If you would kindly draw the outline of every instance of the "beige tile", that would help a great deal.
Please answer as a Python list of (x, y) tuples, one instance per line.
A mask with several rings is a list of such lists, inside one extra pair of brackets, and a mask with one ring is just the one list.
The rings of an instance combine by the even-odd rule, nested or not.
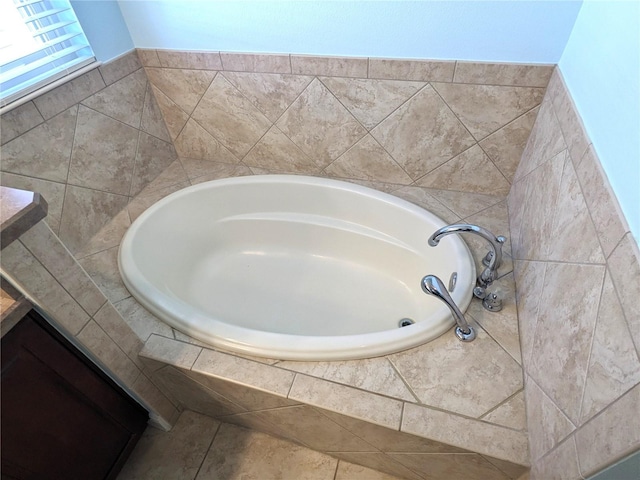
[(332, 163), (326, 167), (325, 172), (330, 176), (345, 178), (353, 178), (362, 180), (379, 181), (387, 181), (393, 183), (408, 185), (414, 181), (411, 178), (380, 145), (372, 136), (368, 134), (362, 139)]
[(527, 430), (527, 421), (525, 409), (524, 390), (516, 394), (494, 410), (482, 417), (482, 420), (499, 425), (518, 430)]
[[(548, 234), (548, 250), (545, 258), (560, 261), (590, 263), (604, 263), (605, 261), (595, 228), (585, 202), (572, 162), (567, 160), (563, 170), (559, 193), (554, 209), (554, 219), (552, 229), (553, 235)], [(576, 243), (576, 235), (580, 235), (580, 241)]]
[(589, 351), (597, 314), (598, 302), (605, 272), (604, 266), (548, 263), (543, 288), (540, 294), (542, 300), (539, 305), (537, 327), (533, 344), (529, 374), (569, 418), (574, 424), (578, 424), (582, 393), (587, 371)]
[(367, 78), (367, 72), (368, 58), (346, 57), (332, 57), (316, 56), (290, 55), (292, 74), (352, 77)]
[(539, 106), (530, 110), (487, 137), (482, 140), (479, 144), (510, 183), (513, 181), (516, 172), (539, 110)]
[(520, 480), (529, 480), (529, 467), (524, 466), (515, 464), (511, 462), (506, 461), (487, 456), (485, 454), (484, 458), (496, 467), (510, 478)]
[(104, 88), (106, 86), (98, 69), (94, 69), (36, 98), (34, 102), (39, 111), (45, 119), (49, 119)]
[(458, 61), (453, 82), (495, 85), (503, 85), (537, 87), (546, 87), (548, 83), (554, 68), (554, 65), (540, 65), (505, 63), (490, 63)]
[(542, 164), (566, 149), (566, 145), (556, 116), (550, 99), (545, 99), (542, 103), (538, 112), (534, 126), (528, 139), (519, 165), (513, 180), (519, 180)]
[(519, 331), (523, 364), (527, 371), (530, 366), (530, 361), (538, 319), (538, 310), (541, 297), (540, 293), (544, 287), (546, 264), (541, 262), (517, 261), (514, 264), (514, 278), (516, 285), (516, 300), (518, 312)]
[(83, 308), (90, 315), (94, 315), (107, 300), (65, 247), (46, 224), (40, 222), (21, 236), (21, 241), (31, 252), (56, 279), (62, 286)]
[(74, 106), (57, 116), (3, 145), (2, 150), (2, 171), (25, 175), (53, 181), (66, 183), (76, 124), (77, 114), (77, 107)]
[(640, 445), (640, 417), (636, 415), (630, 415), (630, 412), (636, 412), (640, 403), (640, 384), (636, 386), (597, 416), (578, 430), (575, 435), (578, 457), (581, 471), (586, 478), (604, 467), (625, 456), (637, 450)]
[(8, 112), (4, 113), (0, 117), (0, 144), (4, 144), (23, 134), (43, 122), (44, 119), (31, 100), (30, 101)]
[(371, 78), (401, 80), (447, 82), (452, 81), (455, 67), (455, 62), (451, 61), (418, 60), (383, 59), (385, 58), (370, 58), (368, 77)]
[(337, 423), (380, 450), (384, 452), (425, 453), (463, 453), (468, 451), (460, 448), (421, 437), (380, 426), (361, 420), (356, 419), (351, 417), (323, 410), (322, 413)]
[(72, 254), (81, 251), (86, 244), (127, 205), (129, 197), (68, 185), (66, 190), (60, 227), (59, 237)]
[(142, 65), (138, 56), (135, 50), (132, 50), (100, 66), (99, 70), (106, 85), (108, 86), (140, 69)]
[(181, 161), (193, 185), (207, 181), (231, 177), (248, 175), (252, 174), (251, 170), (243, 164), (235, 164), (223, 163), (211, 161), (186, 158), (182, 158)]
[(117, 246), (119, 245), (124, 234), (131, 224), (127, 209), (126, 208), (121, 211), (110, 221), (103, 227), (83, 246), (82, 250), (76, 253), (75, 257), (79, 259)]
[(243, 160), (243, 163), (250, 167), (255, 167), (273, 171), (313, 175), (319, 173), (321, 169), (301, 150), (285, 135), (274, 125), (258, 142), (249, 152)]
[(140, 62), (143, 66), (148, 67), (161, 67), (161, 66), (157, 52), (155, 49), (145, 49), (137, 48), (136, 51)]
[(288, 397), (290, 399), (331, 411), (344, 414), (394, 429), (398, 428), (401, 418), (402, 402), (371, 393), (300, 374), (297, 374)]
[(528, 377), (525, 390), (527, 417), (527, 421), (529, 429), (529, 438), (531, 457), (533, 463), (545, 455), (575, 430), (575, 426), (557, 406), (539, 387), (530, 377)]
[(181, 69), (155, 68), (146, 68), (146, 72), (149, 80), (153, 85), (161, 91), (181, 109), (188, 114), (191, 114), (216, 75), (215, 71)]
[[(421, 403), (472, 417), (478, 417), (502, 402), (522, 388), (522, 372), (520, 366), (492, 339), (480, 328), (476, 327), (477, 337), (475, 341), (468, 343), (461, 342), (450, 332), (422, 346), (389, 356), (391, 361), (418, 397)], [(471, 377), (465, 369), (425, 369), (423, 365), (460, 365), (462, 364), (474, 365), (474, 372)], [(496, 377), (502, 380), (498, 383), (494, 382)]]
[(562, 75), (558, 68), (557, 73), (558, 83), (557, 94), (551, 97), (556, 115), (558, 119), (563, 135), (573, 161), (574, 165), (578, 165), (589, 145), (590, 141), (575, 105), (562, 78)]
[(206, 416), (193, 412), (184, 411), (173, 429), (169, 432), (163, 432), (152, 427), (147, 429), (118, 477), (121, 480), (129, 480), (147, 478), (164, 479), (193, 479), (197, 473), (220, 423)]
[(392, 112), (422, 88), (426, 85), (421, 82), (396, 81), (390, 80), (354, 79), (333, 77), (320, 77), (322, 82), (354, 116), (368, 129), (373, 128)]
[(264, 433), (271, 436), (299, 443), (297, 440), (292, 437), (286, 429), (265, 420), (261, 418), (260, 413), (258, 410), (257, 412), (246, 412), (218, 417), (221, 421), (253, 430)]
[(0, 184), (4, 186), (32, 191), (39, 193), (46, 201), (48, 205), (47, 215), (45, 221), (55, 233), (58, 233), (59, 229), (66, 186), (62, 183), (48, 181), (27, 176), (10, 174), (3, 171), (0, 176)]
[(465, 126), (478, 141), (495, 132), (523, 114), (540, 104), (544, 94), (544, 88), (500, 86), (459, 84), (447, 83), (434, 83), (432, 85)]
[(531, 480), (577, 480), (583, 478), (580, 472), (574, 437), (571, 436), (554, 450), (538, 461), (532, 464), (532, 468), (530, 474)]
[(153, 192), (189, 181), (186, 171), (184, 170), (181, 160), (177, 159), (166, 168), (152, 181), (141, 191), (139, 195), (147, 195)]
[(467, 311), (510, 356), (521, 365), (522, 362), (518, 326), (518, 318), (516, 304), (516, 299), (515, 284), (513, 274), (508, 274), (498, 279), (487, 289), (489, 292), (497, 294), (502, 301), (502, 310), (496, 312), (486, 310), (483, 306), (480, 300), (473, 300)]
[(481, 194), (470, 192), (463, 192), (434, 189), (430, 188), (425, 190), (444, 205), (461, 218), (466, 218), (500, 203), (505, 198), (501, 196)]
[(195, 51), (156, 50), (160, 66), (167, 68), (178, 69), (209, 70), (222, 70), (222, 65), (219, 52), (211, 51), (203, 51), (201, 52)]
[(232, 425), (222, 424), (204, 461), (196, 478), (200, 479), (219, 478), (229, 480), (268, 478), (287, 480), (333, 480), (338, 460), (326, 455), (285, 441), (276, 439), (262, 433), (254, 432)]
[(5, 247), (2, 251), (2, 269), (19, 285), (48, 313), (55, 319), (56, 323), (72, 335), (76, 335), (89, 320), (89, 316), (81, 307), (63, 288), (56, 280), (26, 248), (21, 242), (16, 241)]
[(400, 377), (386, 358), (379, 357), (368, 359), (352, 361), (318, 362), (300, 362), (286, 361), (278, 363), (278, 367), (291, 370), (315, 377), (322, 378), (338, 383), (355, 387), (369, 392), (373, 392), (408, 401), (416, 401)]
[(171, 139), (175, 140), (189, 119), (189, 115), (183, 111), (180, 107), (156, 87), (152, 86), (151, 89), (155, 98)]
[(138, 141), (139, 131), (133, 128), (84, 106), (80, 105), (78, 112), (78, 125), (75, 136), (74, 145), (69, 168), (68, 183), (77, 186), (99, 190), (121, 195), (128, 195), (132, 178)]
[(170, 137), (163, 118), (162, 117), (162, 113), (153, 93), (151, 84), (147, 82), (147, 86), (145, 96), (142, 114), (140, 122), (140, 129), (147, 133), (167, 142), (171, 142), (171, 137)]
[(640, 253), (636, 242), (632, 233), (628, 233), (614, 250), (609, 258), (609, 262), (608, 267), (624, 313), (627, 321), (630, 332), (635, 344), (636, 349), (640, 351), (640, 303), (638, 300), (640, 297)]
[(140, 132), (135, 160), (135, 165), (133, 173), (129, 195), (134, 196), (138, 194), (167, 168), (178, 159), (174, 146), (170, 143), (159, 139), (143, 132)]
[(90, 320), (76, 337), (89, 352), (95, 358), (102, 364), (126, 385), (131, 386), (140, 374), (138, 367), (134, 364), (120, 348), (104, 331), (95, 321)]
[(581, 410), (581, 424), (585, 422), (635, 385), (640, 383), (640, 362), (627, 326), (623, 313), (608, 272), (605, 279), (591, 351)]
[(82, 104), (96, 111), (127, 124), (135, 128), (139, 128), (144, 104), (145, 94), (147, 87), (147, 83), (146, 76), (143, 70), (138, 70), (95, 94), (82, 101)]
[(176, 369), (172, 367), (167, 366), (154, 372), (153, 377), (168, 395), (183, 408), (214, 417), (236, 414), (245, 410), (242, 407), (234, 403), (218, 393), (211, 390), (185, 375), (184, 371)]
[(435, 454), (415, 453), (405, 454), (397, 453), (391, 455), (391, 457), (411, 469), (422, 474), (426, 479), (433, 480), (445, 479), (450, 480), (509, 480), (506, 475), (480, 455), (474, 454)]
[(588, 149), (582, 160), (576, 167), (576, 172), (587, 205), (604, 254), (607, 258), (628, 230), (626, 220), (597, 155), (592, 144)]
[(517, 431), (444, 412), (412, 404), (405, 404), (401, 431), (425, 437), (496, 458), (506, 460), (521, 465), (528, 465), (528, 443), (526, 433)]
[[(526, 195), (522, 204), (522, 215), (520, 232), (514, 236), (513, 253), (516, 259), (547, 259), (548, 246), (556, 239), (548, 233), (553, 231), (553, 216), (549, 212), (555, 212), (559, 196), (563, 169), (568, 160), (568, 151), (564, 150), (535, 170), (522, 181), (526, 186)], [(518, 215), (513, 213), (509, 216), (513, 218)]]
[(115, 303), (115, 307), (131, 328), (139, 340), (145, 343), (152, 334), (171, 337), (173, 329), (149, 312), (136, 301), (133, 297), (130, 297)]
[(105, 302), (101, 309), (94, 315), (93, 319), (104, 331), (124, 352), (130, 359), (140, 367), (143, 365), (138, 359), (138, 354), (143, 346), (143, 342), (133, 331), (121, 315), (110, 302)]
[(427, 210), (441, 218), (448, 223), (454, 223), (460, 219), (460, 216), (455, 213), (438, 200), (432, 195), (429, 194), (425, 188), (410, 186), (404, 186), (393, 191), (393, 195), (413, 203)]
[(123, 283), (118, 268), (117, 260), (118, 252), (118, 246), (110, 249), (88, 256), (79, 260), (80, 264), (111, 302), (115, 303), (131, 296)]
[(409, 174), (414, 179), (446, 162), (472, 145), (475, 141), (431, 86), (427, 86), (399, 108), (370, 132), (373, 136)]
[(221, 57), (224, 71), (267, 73), (291, 73), (291, 63), (288, 55), (268, 54), (234, 53), (221, 52)]
[(385, 473), (392, 476), (407, 480), (423, 480), (423, 476), (419, 475), (393, 459), (390, 456), (383, 453), (369, 452), (331, 452), (332, 456), (339, 458), (341, 463), (345, 461), (363, 466), (375, 471)]
[(276, 425), (286, 433), (288, 438), (303, 444), (317, 451), (366, 452), (376, 451), (374, 447), (320, 413), (313, 408), (305, 405), (266, 410), (256, 413), (257, 417), (272, 424)]
[(197, 159), (208, 160), (225, 163), (237, 164), (239, 160), (230, 151), (193, 119), (191, 119), (186, 123), (179, 136), (174, 140), (175, 147), (179, 156)]
[(281, 74), (253, 73), (223, 72), (224, 77), (232, 84), (262, 112), (270, 121), (275, 122), (311, 82), (312, 77), (308, 76)]
[(132, 385), (132, 389), (151, 410), (150, 416), (153, 421), (154, 417), (159, 417), (169, 424), (173, 424), (180, 414), (176, 407), (168, 398), (156, 385), (143, 374), (141, 374)]
[(366, 134), (366, 130), (362, 126), (319, 80), (314, 80), (287, 110), (275, 125), (287, 136), (319, 166), (325, 167), (347, 150)]
[(192, 371), (247, 386), (286, 398), (293, 381), (294, 373), (230, 355), (205, 349), (192, 367)]
[(165, 363), (183, 369), (190, 369), (202, 351), (202, 348), (194, 345), (182, 342), (156, 334), (152, 334), (145, 343), (140, 355), (143, 357)]
[(335, 480), (399, 480), (400, 477), (397, 477), (365, 467), (347, 462), (348, 461), (340, 460), (336, 473)]
[(196, 121), (235, 155), (239, 158), (243, 157), (271, 126), (271, 122), (245, 97), (230, 83), (222, 75), (218, 75), (213, 81), (195, 110), (192, 117)]
[(480, 147), (476, 144), (430, 172), (416, 181), (416, 185), (433, 188), (490, 194), (491, 195), (505, 195), (509, 192), (510, 184)]
[(190, 185), (188, 181), (175, 184), (165, 187), (156, 189), (150, 192), (145, 192), (145, 194), (140, 194), (131, 201), (127, 207), (130, 218), (133, 223), (144, 211), (152, 205), (166, 196)]

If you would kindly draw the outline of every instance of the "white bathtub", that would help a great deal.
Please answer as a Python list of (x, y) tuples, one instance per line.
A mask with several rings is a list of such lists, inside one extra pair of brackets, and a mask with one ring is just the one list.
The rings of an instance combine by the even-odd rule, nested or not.
[[(421, 279), (428, 274), (438, 275), (447, 286), (452, 273), (457, 272), (457, 283), (451, 295), (463, 312), (469, 304), (475, 280), (475, 268), (468, 248), (458, 236), (446, 236), (436, 248), (427, 246), (428, 237), (446, 222), (427, 211), (391, 195), (349, 183), (314, 177), (269, 175), (225, 179), (191, 186), (164, 198), (144, 212), (127, 231), (119, 251), (119, 268), (126, 287), (140, 303), (169, 325), (204, 342), (228, 350), (270, 358), (300, 360), (333, 360), (363, 358), (387, 354), (431, 341), (454, 325), (448, 306), (421, 291)], [(416, 324), (399, 328), (400, 319), (411, 318)]]

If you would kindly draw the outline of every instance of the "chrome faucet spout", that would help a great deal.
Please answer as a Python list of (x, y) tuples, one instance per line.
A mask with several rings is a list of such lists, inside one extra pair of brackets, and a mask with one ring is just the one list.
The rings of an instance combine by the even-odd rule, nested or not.
[(507, 239), (503, 236), (496, 236), (487, 230), (476, 225), (468, 224), (452, 224), (439, 229), (429, 238), (428, 243), (431, 246), (437, 246), (443, 236), (455, 233), (472, 233), (478, 235), (487, 241), (491, 245), (491, 250), (485, 258), (487, 267), (477, 278), (478, 286), (484, 289), (492, 283), (497, 277), (499, 267), (502, 261), (502, 246)]
[(457, 324), (455, 331), (457, 337), (462, 341), (469, 342), (475, 339), (476, 335), (475, 330), (469, 325), (460, 309), (453, 300), (440, 278), (434, 275), (427, 275), (422, 279), (421, 286), (424, 292), (438, 298), (448, 306)]

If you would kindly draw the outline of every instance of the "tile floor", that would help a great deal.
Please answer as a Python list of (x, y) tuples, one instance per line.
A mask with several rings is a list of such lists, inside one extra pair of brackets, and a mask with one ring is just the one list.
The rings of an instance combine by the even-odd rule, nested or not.
[(395, 477), (338, 459), (265, 434), (229, 424), (219, 422), (210, 417), (189, 411), (184, 411), (173, 429), (168, 433), (149, 426), (119, 475), (117, 480), (401, 480)]

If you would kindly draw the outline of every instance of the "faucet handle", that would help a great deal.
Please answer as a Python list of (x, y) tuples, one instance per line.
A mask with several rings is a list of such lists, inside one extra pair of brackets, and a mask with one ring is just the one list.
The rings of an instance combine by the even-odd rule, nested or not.
[[(482, 261), (483, 265), (488, 267), (489, 266), (494, 255), (494, 253), (491, 249), (485, 256)], [(506, 242), (507, 238), (504, 236), (497, 236), (496, 239), (498, 243), (502, 245)], [(501, 265), (496, 263), (495, 268), (497, 269)]]

